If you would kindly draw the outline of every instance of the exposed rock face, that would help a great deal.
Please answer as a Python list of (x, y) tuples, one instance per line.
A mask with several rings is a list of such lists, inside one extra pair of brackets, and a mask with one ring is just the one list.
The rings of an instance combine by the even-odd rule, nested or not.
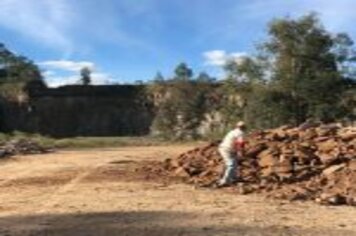
[(27, 103), (8, 103), (4, 104), (2, 114), (2, 130), (8, 131), (17, 130), (44, 134), (58, 137), (73, 136), (113, 136), (144, 135), (149, 133), (151, 124), (154, 117), (152, 106), (146, 98), (144, 94), (144, 87), (136, 85), (119, 85), (115, 86), (67, 86), (54, 89), (43, 88), (29, 91), (29, 99)]
[[(148, 94), (146, 85), (121, 85), (99, 86), (82, 86), (74, 85), (55, 88), (48, 88), (40, 83), (32, 85), (26, 89), (26, 99), (18, 100), (6, 100), (1, 101), (0, 111), (1, 115), (0, 120), (0, 131), (10, 132), (16, 130), (27, 132), (36, 133), (57, 137), (80, 136), (129, 136), (146, 135), (154, 132), (152, 124), (156, 114), (155, 108), (165, 99), (169, 98), (170, 94)], [(216, 111), (212, 111), (204, 115), (198, 130), (198, 134), (202, 136), (212, 133), (221, 132), (221, 114)], [(181, 133), (187, 123), (182, 124), (172, 128), (172, 131), (181, 136), (190, 136)]]

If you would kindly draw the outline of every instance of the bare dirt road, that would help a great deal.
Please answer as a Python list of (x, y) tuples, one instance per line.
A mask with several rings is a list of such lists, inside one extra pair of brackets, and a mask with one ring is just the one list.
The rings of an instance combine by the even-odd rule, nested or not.
[(134, 174), (136, 166), (150, 160), (162, 160), (168, 157), (172, 157), (191, 148), (188, 146), (170, 146), (166, 147), (130, 147), (110, 149), (100, 149), (73, 151), (61, 151), (51, 154), (33, 156), (17, 157), (11, 160), (0, 162), (0, 235), (73, 235), (77, 236), (128, 235), (136, 236), (145, 235), (268, 235), (356, 235), (356, 209), (351, 207), (342, 207), (320, 206), (313, 203), (292, 203), (270, 200), (254, 195), (237, 195), (227, 191), (203, 189), (196, 189), (192, 186), (181, 184), (165, 184), (160, 181), (148, 181)]

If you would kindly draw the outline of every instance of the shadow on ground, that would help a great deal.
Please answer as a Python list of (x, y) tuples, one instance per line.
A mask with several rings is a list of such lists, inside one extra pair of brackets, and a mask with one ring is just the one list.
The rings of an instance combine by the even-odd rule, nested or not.
[(277, 226), (273, 226), (263, 227), (251, 225), (223, 225), (217, 220), (207, 219), (202, 215), (198, 215), (176, 212), (151, 212), (122, 212), (74, 214), (44, 215), (21, 216), (5, 217), (0, 218), (0, 235), (5, 236), (55, 236), (59, 235), (72, 236), (102, 236), (106, 235), (135, 236), (160, 236), (167, 235), (171, 236), (194, 235), (200, 236), (231, 235), (247, 235), (251, 236), (258, 235), (340, 235), (352, 235), (355, 233), (346, 230), (322, 229), (304, 229), (295, 227)]

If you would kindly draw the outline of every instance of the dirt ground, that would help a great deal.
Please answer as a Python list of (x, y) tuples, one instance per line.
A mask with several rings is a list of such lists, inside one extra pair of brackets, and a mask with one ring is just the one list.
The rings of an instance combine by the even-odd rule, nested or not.
[(192, 186), (176, 183), (167, 184), (161, 181), (149, 181), (135, 172), (136, 167), (148, 161), (161, 160), (171, 157), (188, 150), (191, 146), (173, 146), (131, 147), (108, 149), (98, 149), (74, 151), (60, 151), (51, 154), (19, 157), (0, 162), (0, 235), (22, 235), (73, 235), (77, 236), (126, 235), (138, 236), (143, 235), (168, 235), (172, 236), (179, 235), (356, 235), (356, 207), (347, 207), (320, 206), (313, 203), (298, 202), (292, 203), (267, 199), (254, 195), (238, 195), (227, 190), (196, 189)]

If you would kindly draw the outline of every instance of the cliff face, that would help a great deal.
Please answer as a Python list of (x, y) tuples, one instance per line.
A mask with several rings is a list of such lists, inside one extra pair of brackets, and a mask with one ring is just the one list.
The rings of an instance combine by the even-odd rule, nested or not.
[(143, 86), (125, 85), (118, 85), (116, 86), (66, 86), (55, 89), (41, 88), (33, 88), (28, 91), (29, 97), (27, 101), (21, 103), (15, 102), (4, 104), (2, 112), (2, 130), (7, 131), (17, 130), (34, 133), (39, 133), (56, 137), (81, 136), (117, 136), (144, 135), (149, 133), (151, 124), (154, 117), (153, 110), (153, 105), (149, 103), (144, 93), (145, 89)]

